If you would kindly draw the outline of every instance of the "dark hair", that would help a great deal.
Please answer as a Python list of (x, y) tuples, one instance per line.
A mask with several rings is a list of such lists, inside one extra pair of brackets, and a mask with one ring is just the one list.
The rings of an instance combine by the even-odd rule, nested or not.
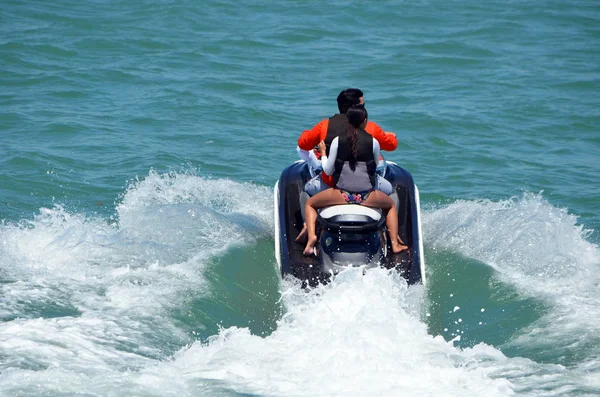
[(360, 98), (364, 96), (362, 90), (355, 88), (349, 88), (340, 92), (337, 98), (338, 107), (340, 114), (345, 114), (350, 107), (356, 105), (360, 103)]
[(355, 171), (357, 160), (357, 147), (358, 133), (357, 131), (360, 126), (368, 117), (368, 113), (364, 105), (360, 104), (352, 106), (347, 110), (346, 115), (349, 124), (348, 127), (348, 141), (350, 148), (350, 159), (349, 163), (352, 171)]

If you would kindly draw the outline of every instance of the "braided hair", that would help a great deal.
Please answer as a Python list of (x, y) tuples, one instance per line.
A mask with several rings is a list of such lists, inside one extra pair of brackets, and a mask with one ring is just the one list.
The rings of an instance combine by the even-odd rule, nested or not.
[(355, 105), (349, 108), (346, 114), (348, 121), (348, 141), (350, 148), (350, 159), (349, 164), (352, 171), (355, 171), (356, 168), (358, 152), (357, 148), (358, 136), (358, 130), (363, 122), (367, 119), (368, 115), (366, 108), (361, 104)]

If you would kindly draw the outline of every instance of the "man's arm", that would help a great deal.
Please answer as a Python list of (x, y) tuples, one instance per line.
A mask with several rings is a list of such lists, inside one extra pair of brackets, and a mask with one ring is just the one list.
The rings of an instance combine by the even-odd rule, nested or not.
[(372, 135), (379, 143), (381, 150), (392, 151), (397, 148), (398, 142), (395, 134), (391, 132), (385, 132), (379, 125), (369, 120), (365, 129), (368, 133)]
[(327, 133), (328, 123), (329, 119), (324, 119), (313, 127), (312, 129), (303, 131), (298, 140), (298, 147), (303, 150), (310, 151), (314, 149), (322, 140), (324, 140)]

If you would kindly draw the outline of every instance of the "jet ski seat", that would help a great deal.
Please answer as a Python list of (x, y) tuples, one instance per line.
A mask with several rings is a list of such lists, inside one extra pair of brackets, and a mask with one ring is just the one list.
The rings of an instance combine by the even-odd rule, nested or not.
[(345, 204), (341, 205), (337, 205), (324, 208), (318, 211), (320, 223), (328, 230), (341, 230), (351, 232), (366, 232), (380, 229), (385, 222), (385, 218), (381, 209), (352, 204)]

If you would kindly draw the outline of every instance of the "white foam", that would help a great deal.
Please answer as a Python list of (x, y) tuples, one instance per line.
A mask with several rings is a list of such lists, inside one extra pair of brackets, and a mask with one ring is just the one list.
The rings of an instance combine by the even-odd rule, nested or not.
[(428, 212), (424, 217), (427, 243), (434, 249), (453, 251), (486, 263), (496, 269), (498, 277), (514, 286), (524, 295), (544, 300), (551, 308), (543, 317), (510, 341), (509, 346), (536, 347), (541, 350), (552, 351), (559, 356), (561, 349), (586, 351), (587, 359), (583, 360), (572, 376), (586, 376), (588, 364), (595, 365), (600, 358), (600, 324), (597, 320), (600, 315), (600, 248), (586, 239), (591, 233), (577, 223), (577, 217), (566, 210), (552, 206), (539, 194), (526, 193), (522, 197), (496, 202), (487, 200), (473, 201), (458, 201), (443, 208)]
[(483, 361), (503, 362), (507, 359), (497, 350), (484, 345), (462, 351), (440, 337), (428, 336), (426, 326), (421, 319), (423, 289), (418, 287), (408, 289), (404, 280), (399, 276), (377, 269), (369, 271), (363, 277), (361, 269), (349, 269), (341, 274), (333, 285), (306, 293), (290, 282), (285, 284), (283, 295), (288, 311), (273, 334), (265, 338), (253, 336), (245, 329), (231, 328), (223, 330), (206, 345), (196, 343), (176, 356), (173, 362), (160, 367), (157, 371), (182, 374), (181, 381), (192, 384), (217, 379), (235, 392), (274, 396), (312, 396), (316, 395), (341, 396), (379, 395), (384, 396), (410, 395), (501, 396), (512, 395), (509, 381), (491, 378), (489, 367), (476, 365)]
[[(245, 244), (272, 233), (272, 191), (266, 187), (187, 175), (150, 173), (145, 179), (131, 184), (117, 207), (116, 222), (69, 212), (60, 207), (42, 210), (33, 221), (0, 226), (0, 271), (8, 283), (0, 285), (0, 315), (12, 319), (0, 325), (0, 394), (61, 394), (177, 396), (200, 395), (230, 395), (237, 392), (269, 396), (300, 396), (419, 395), (469, 396), (544, 395), (544, 391), (598, 386), (598, 361), (593, 354), (575, 370), (504, 356), (498, 349), (482, 344), (462, 350), (454, 342), (427, 333), (423, 286), (408, 287), (402, 278), (382, 270), (347, 269), (332, 284), (306, 293), (292, 280), (281, 282), (282, 299), (286, 312), (275, 331), (267, 337), (252, 336), (246, 328), (225, 328), (206, 343), (192, 342), (165, 312), (186, 305), (191, 291), (203, 293), (203, 271), (208, 258), (235, 244)], [(423, 214), (425, 243), (434, 250), (451, 250), (481, 260), (498, 270), (501, 277), (527, 293), (545, 298), (554, 309), (531, 329), (533, 339), (521, 334), (511, 343), (557, 343), (574, 333), (583, 344), (593, 343), (599, 327), (594, 318), (600, 313), (597, 293), (598, 247), (586, 241), (586, 233), (572, 215), (549, 204), (536, 194), (498, 203), (461, 201)], [(68, 313), (56, 318), (35, 318), (31, 307), (55, 306)], [(172, 357), (166, 346), (181, 346), (191, 342)]]
[(486, 200), (476, 201), (458, 201), (446, 207), (426, 214), (424, 219), (427, 229), (427, 241), (433, 248), (456, 251), (489, 264), (515, 283), (538, 294), (558, 296), (564, 292), (579, 290), (584, 294), (590, 289), (582, 287), (595, 285), (600, 278), (598, 271), (600, 267), (600, 251), (596, 245), (585, 239), (590, 233), (577, 223), (577, 217), (560, 208), (553, 207), (539, 195), (524, 194), (522, 198), (496, 202)]
[(169, 357), (173, 348), (189, 342), (188, 335), (175, 324), (168, 312), (186, 305), (189, 298), (203, 293), (204, 284), (203, 271), (208, 259), (235, 244), (245, 244), (272, 233), (272, 191), (265, 187), (222, 180), (215, 181), (184, 174), (161, 175), (151, 172), (145, 179), (131, 184), (118, 206), (115, 219), (110, 220), (67, 211), (63, 207), (43, 208), (33, 220), (0, 225), (0, 271), (6, 283), (0, 284), (0, 316), (10, 320), (0, 324), (0, 394), (25, 392), (74, 393), (91, 390), (103, 395), (121, 395), (120, 386), (135, 392), (140, 375), (131, 376), (127, 371), (137, 371)]

